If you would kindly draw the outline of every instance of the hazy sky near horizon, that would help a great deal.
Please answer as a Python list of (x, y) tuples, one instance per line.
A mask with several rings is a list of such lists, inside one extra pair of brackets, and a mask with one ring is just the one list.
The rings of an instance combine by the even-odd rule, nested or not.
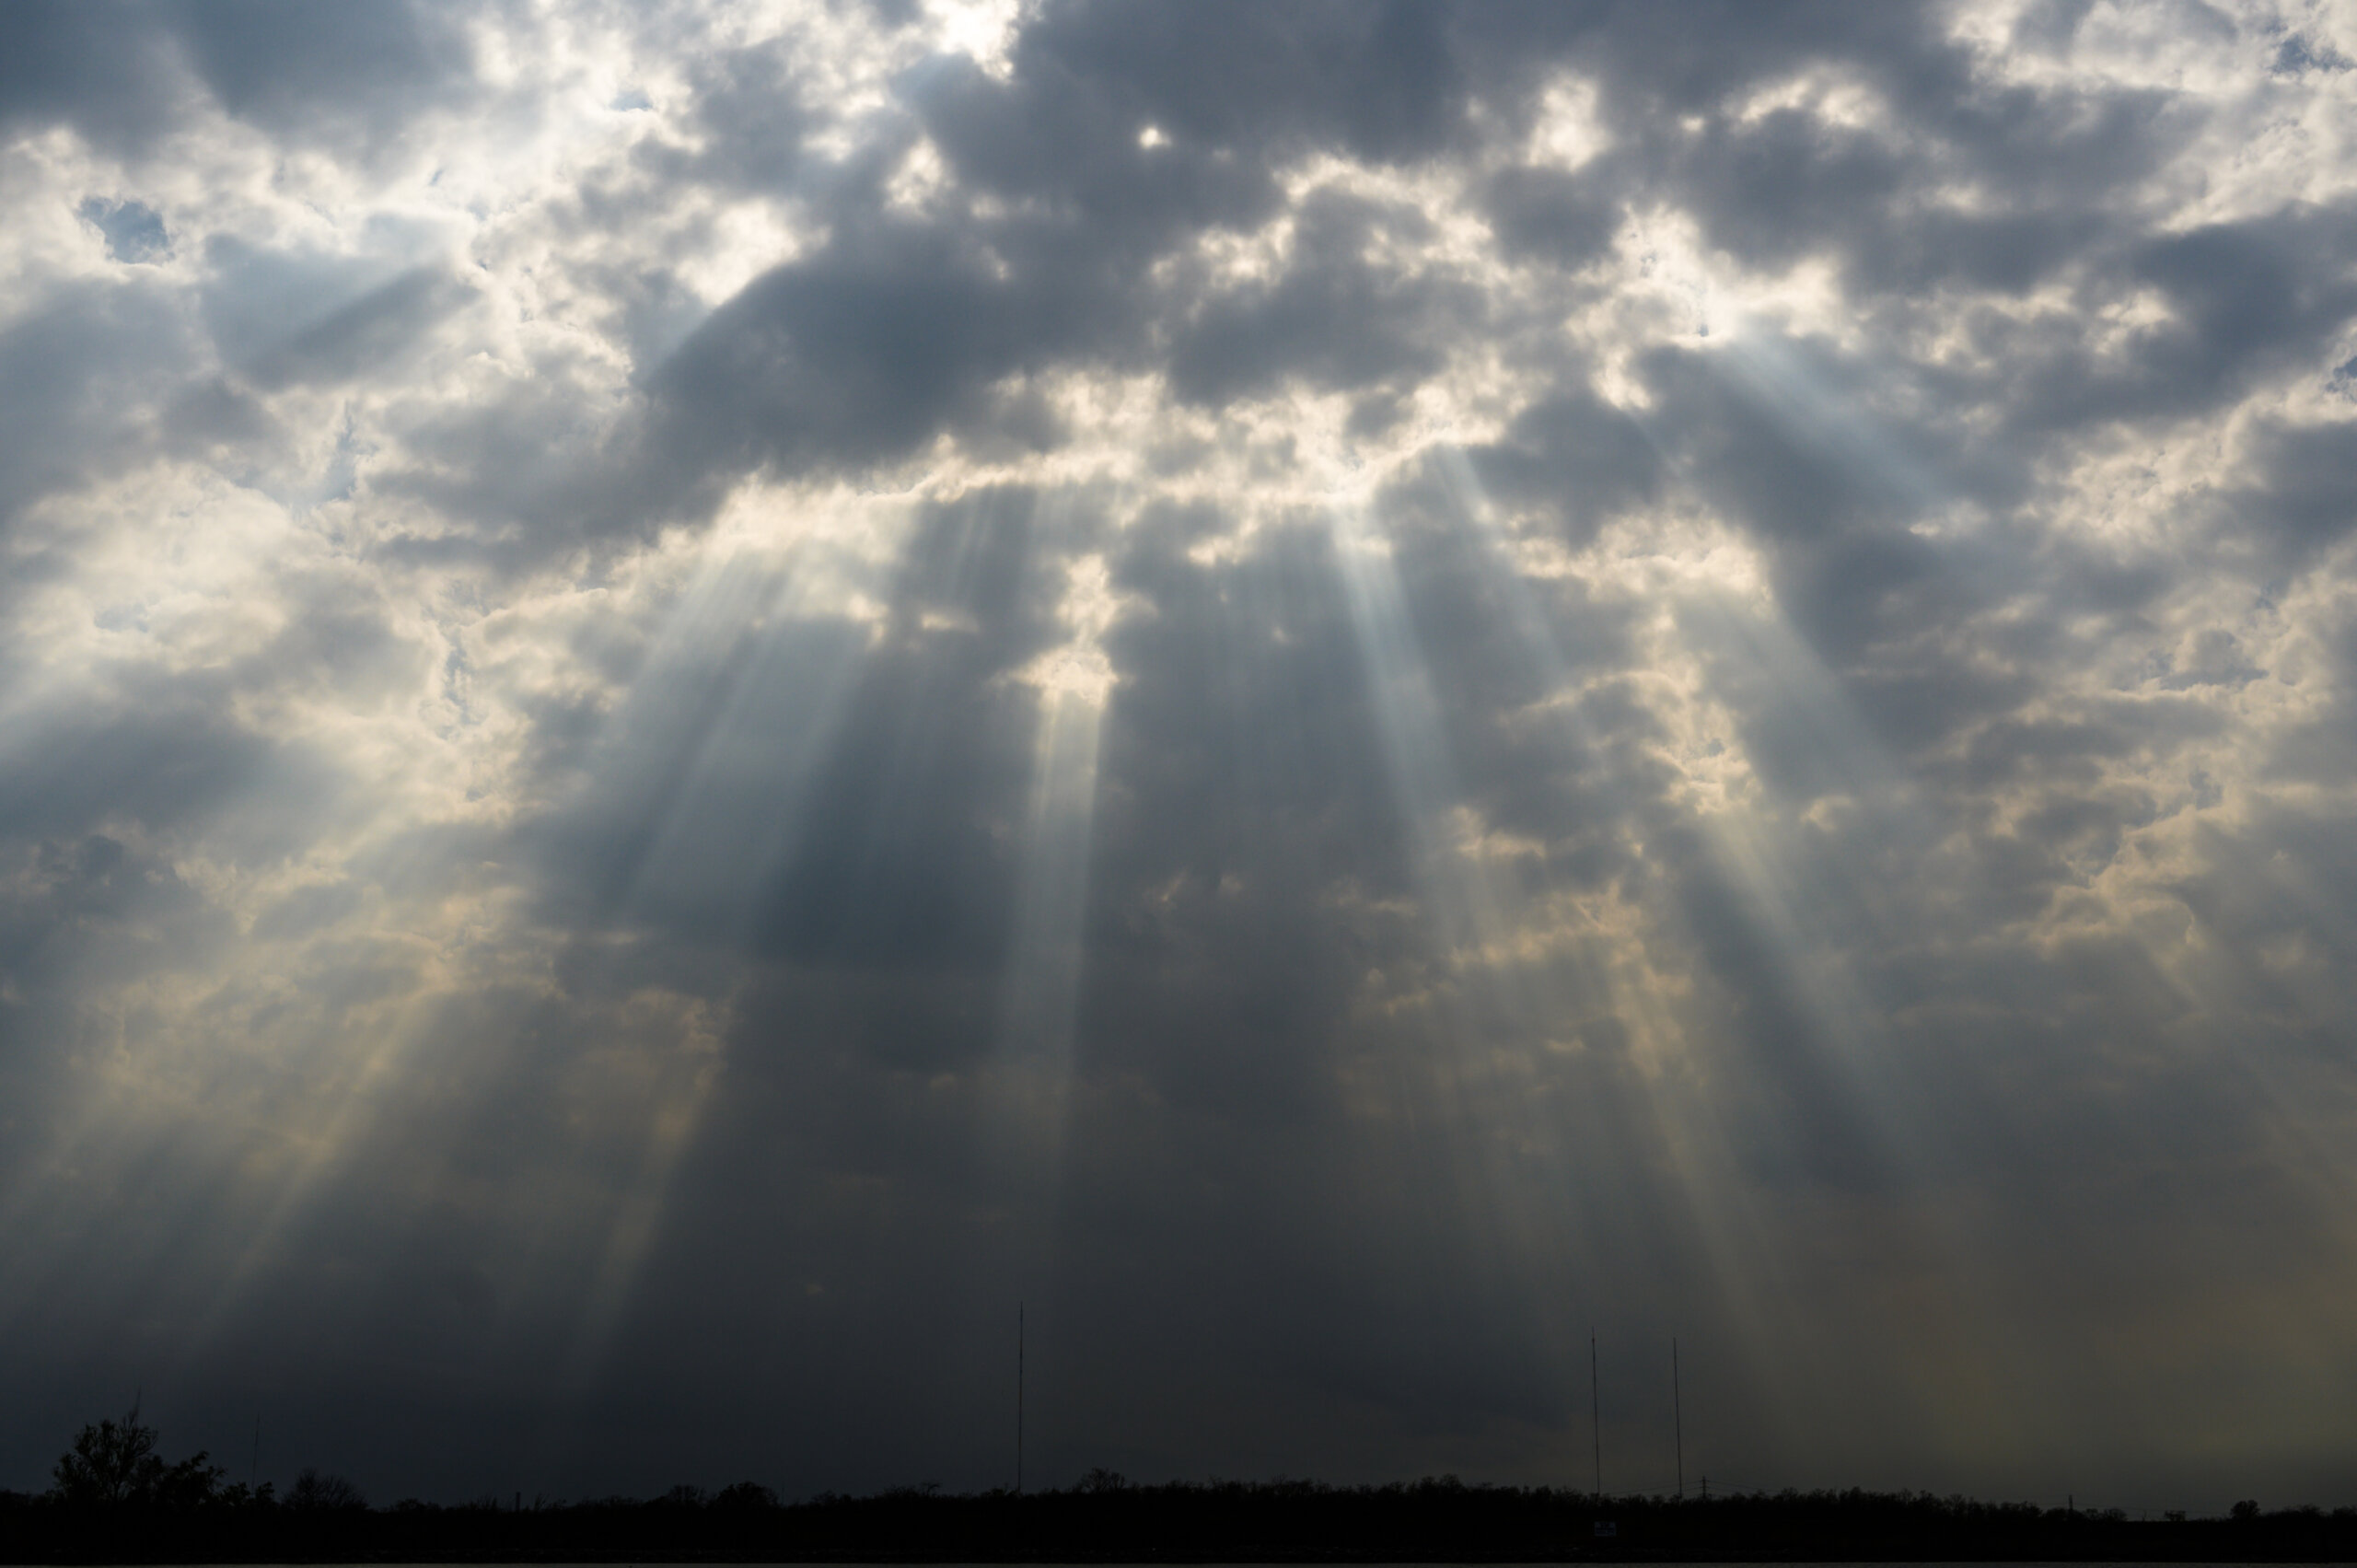
[(0, 8), (0, 1486), (36, 1490), (73, 1429), (140, 1396), (166, 1440), (282, 1481), (310, 1463), (393, 1498), (1011, 1481), (1016, 1303), (1029, 1321), (1029, 1475), (1415, 1477), (1589, 1484), (1589, 1334), (1597, 1336), (1606, 1488), (1672, 1487), (1670, 1341), (1680, 1346), (1689, 1487), (1904, 1486), (2153, 1508), (2357, 1500), (2357, 7), (2347, 0), (1545, 4), (44, 0)]

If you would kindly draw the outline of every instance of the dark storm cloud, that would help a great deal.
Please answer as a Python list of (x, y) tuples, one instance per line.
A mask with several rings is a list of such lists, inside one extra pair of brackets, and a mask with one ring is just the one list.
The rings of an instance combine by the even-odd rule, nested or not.
[[(2193, 127), (2173, 122), (2169, 99), (2153, 93), (1979, 89), (1961, 62), (1950, 56), (1921, 63), (1861, 62), (1865, 79), (1893, 95), (1891, 128), (1835, 128), (1804, 109), (1777, 109), (1748, 122), (1712, 115), (1697, 136), (1639, 152), (1702, 222), (1712, 240), (1747, 262), (1778, 267), (1809, 256), (1833, 255), (1867, 294), (1927, 289), (1949, 284), (2021, 294), (2102, 239), (2102, 209), (2158, 166)], [(1967, 191), (1982, 199), (1963, 211), (1949, 193)]]
[(456, 17), (442, 8), (402, 3), (351, 8), (312, 6), (286, 0), (32, 0), (10, 7), (0, 35), (0, 122), (21, 126), (67, 122), (101, 145), (124, 149), (145, 146), (204, 99), (271, 131), (337, 137), (357, 129), (379, 135), (424, 105), (466, 96), (471, 62)]
[(1486, 209), (1504, 253), (1524, 260), (1546, 260), (1561, 266), (1577, 267), (1607, 250), (1623, 215), (1609, 189), (1597, 180), (1555, 169), (1517, 167), (1500, 171), (1488, 185)]
[[(1141, 274), (1154, 260), (1207, 227), (1241, 227), (1269, 217), (1279, 204), (1262, 137), (1301, 135), (1293, 126), (1258, 124), (1257, 99), (1214, 101), (1233, 88), (1202, 77), (1224, 54), (1187, 52), (1187, 81), (1151, 80), (1170, 63), (1081, 12), (1027, 29), (1012, 80), (1000, 84), (958, 59), (925, 65), (903, 87), (962, 191), (1015, 203), (1001, 214), (912, 219), (882, 209), (881, 169), (862, 159), (808, 180), (835, 231), (821, 252), (761, 276), (717, 312), (648, 377), (649, 413), (624, 465), (636, 478), (622, 506), (640, 515), (695, 506), (714, 476), (772, 464), (794, 472), (895, 459), (946, 429), (984, 430), (1026, 423), (1004, 383), (1061, 364), (1130, 360), (1143, 349), (1156, 304)], [(1324, 279), (1313, 266), (1271, 299), (1213, 305), (1190, 357), (1204, 395), (1302, 370), (1345, 382), (1433, 360), (1397, 331), (1370, 355), (1339, 334), (1355, 306), (1399, 307), (1411, 319), (1430, 315), (1428, 286), (1392, 300), (1375, 277)], [(798, 133), (775, 56), (747, 51), (707, 68), (696, 110), (709, 149), (681, 168), (757, 185), (792, 180)], [(1273, 311), (1294, 340), (1248, 367), (1223, 371), (1221, 344)], [(1329, 203), (1308, 230), (1314, 259), (1356, 236), (1351, 213)], [(1352, 71), (1410, 71), (1400, 41), (1372, 38), (1356, 46)], [(1303, 22), (1290, 51), (1307, 59), (1333, 30), (1364, 30), (1340, 13)], [(1198, 46), (1258, 23), (1250, 11), (1192, 20), (1182, 32)], [(1141, 146), (1140, 132), (1168, 108), (1166, 145)], [(1109, 51), (1117, 67), (1075, 74), (1079, 64)]]
[(658, 373), (659, 439), (677, 446), (693, 441), (744, 466), (771, 461), (791, 471), (870, 462), (902, 455), (951, 424), (981, 417), (987, 389), (1009, 376), (1051, 364), (1089, 339), (1095, 301), (1068, 294), (1031, 270), (1002, 282), (971, 238), (889, 225), (819, 260), (772, 273), (723, 307)]
[[(1831, 221), (1905, 224), (1898, 193), (1955, 174), (2037, 185), (2050, 207), (1972, 221), (1933, 214), (1924, 254), (2026, 284), (2052, 262), (2089, 199), (2149, 169), (2155, 139), (2114, 124), (2129, 110), (2049, 99), (1983, 101), (1960, 52), (1898, 6), (1857, 31), (1807, 6), (1763, 21), (1748, 7), (1719, 19), (1761, 47), (1697, 55), (1640, 14), (1589, 9), (1302, 6), (1159, 9), (1051, 6), (1020, 31), (1004, 80), (957, 59), (924, 65), (900, 88), (965, 197), (996, 199), (915, 218), (883, 208), (883, 164), (864, 155), (825, 168), (799, 160), (805, 126), (788, 66), (774, 49), (740, 50), (700, 68), (693, 110), (702, 151), (643, 151), (668, 173), (789, 190), (816, 201), (832, 233), (822, 250), (755, 280), (648, 375), (646, 416), (617, 434), (613, 470), (522, 499), (528, 530), (635, 529), (708, 507), (715, 487), (749, 467), (804, 472), (897, 459), (946, 430), (1017, 429), (1017, 446), (1053, 444), (1053, 428), (1022, 417), (1016, 380), (1067, 365), (1167, 365), (1180, 394), (1213, 406), (1290, 382), (1323, 389), (1413, 385), (1481, 325), (1480, 296), (1463, 280), (1377, 265), (1367, 252), (1378, 236), (1412, 251), (1418, 215), (1325, 192), (1305, 204), (1284, 273), (1249, 288), (1210, 293), (1184, 263), (1162, 287), (1144, 274), (1204, 233), (1248, 231), (1280, 210), (1275, 166), (1320, 149), (1382, 161), (1431, 157), (1469, 145), (1471, 106), (1515, 124), (1550, 60), (1608, 71), (1608, 107), (1629, 122), (1628, 148), (1577, 181), (1544, 170), (1506, 168), (1491, 180), (1489, 208), (1509, 250), (1573, 266), (1596, 254), (1626, 203), (1666, 194), (1742, 256), (1783, 261), (1832, 247), (1864, 256), (1889, 244)], [(1797, 110), (1741, 125), (1713, 115), (1695, 148), (1651, 145), (1651, 97), (1711, 109), (1820, 50), (1892, 91), (1922, 139), (1912, 151), (1858, 132), (1828, 142)], [(517, 502), (424, 480), (431, 493), (504, 511)], [(633, 285), (639, 314), (660, 309), (660, 276)], [(453, 449), (461, 471), (512, 465)], [(1286, 91), (1265, 90), (1254, 73), (1283, 72)], [(1887, 286), (1920, 286), (1920, 267)]]
[(2170, 320), (2135, 332), (2119, 354), (2101, 356), (2071, 347), (2038, 364), (2011, 403), (2017, 427), (2042, 430), (2097, 421), (2177, 416), (2206, 412), (2247, 391), (2256, 378), (2296, 366), (2357, 313), (2357, 278), (2349, 262), (2347, 240), (2357, 215), (2345, 207), (2293, 207), (2243, 222), (2208, 225), (2187, 233), (2137, 241), (2119, 258), (2131, 278), (2159, 289), (2172, 307)]
[(408, 1), (354, 8), (320, 7), (292, 0), (162, 0), (154, 13), (172, 31), (204, 85), (229, 113), (273, 130), (318, 134), (322, 128), (360, 122), (380, 132), (426, 104), (464, 95), (469, 87), (473, 61), (455, 7)]
[(0, 119), (13, 129), (61, 121), (72, 122), (99, 143), (118, 145), (148, 137), (168, 121), (182, 91), (170, 34), (152, 23), (147, 7), (131, 3), (79, 4), (62, 2), (10, 6), (0, 38)]
[(168, 830), (237, 798), (252, 779), (267, 750), (258, 738), (235, 735), (194, 714), (173, 719), (135, 709), (128, 713), (54, 714), (16, 769), (5, 799), (6, 819), (17, 832), (72, 839), (92, 830), (117, 813), (147, 827)]
[[(1775, 265), (1830, 250), (1871, 293), (1914, 291), (1945, 277), (2019, 293), (2073, 258), (2108, 250), (2102, 203), (2154, 168), (2178, 136), (2158, 95), (1982, 88), (1963, 52), (1906, 7), (1880, 8), (1871, 25), (1806, 7), (1740, 7), (1714, 22), (1759, 47), (1694, 52), (1690, 28), (1618, 10), (1303, 6), (1189, 12), (1184, 26), (1154, 8), (1051, 7), (1020, 32), (1004, 81), (956, 61), (925, 67), (903, 87), (962, 191), (1013, 204), (917, 219), (881, 215), (876, 169), (800, 176), (837, 228), (824, 251), (757, 280), (652, 375), (650, 415), (616, 486), (624, 514), (700, 508), (714, 482), (750, 465), (798, 471), (894, 458), (948, 430), (993, 424), (1007, 381), (1067, 363), (1135, 364), (1161, 319), (1175, 388), (1212, 405), (1293, 380), (1322, 389), (1414, 383), (1480, 321), (1479, 296), (1458, 280), (1388, 272), (1367, 259), (1367, 242), (1383, 230), (1412, 248), (1414, 216), (1324, 192), (1299, 213), (1295, 255), (1281, 278), (1225, 294), (1145, 285), (1143, 270), (1202, 232), (1249, 229), (1277, 210), (1271, 165), (1320, 147), (1378, 160), (1434, 156), (1464, 144), (1470, 103), (1513, 124), (1550, 59), (1601, 72), (1607, 115), (1623, 145), (1582, 177), (1507, 168), (1491, 180), (1488, 209), (1508, 250), (1575, 267), (1597, 253), (1628, 203), (1667, 197), (1739, 258)], [(2067, 352), (2014, 401), (2027, 425), (2150, 412), (2131, 385), (2168, 386), (2177, 398), (2348, 313), (2324, 279), (2293, 292), (2201, 263), (2201, 246), (2243, 246), (2263, 262), (2276, 241), (2260, 231), (2180, 239), (2106, 258), (2179, 294), (2186, 324), (2140, 343), (2149, 363), (2122, 376)], [(794, 185), (802, 125), (775, 53), (749, 50), (706, 68), (695, 110), (707, 137), (696, 168), (735, 182)], [(1724, 112), (1746, 88), (1805, 62), (1836, 64), (1888, 94), (1905, 135), (1831, 130), (1800, 109), (1738, 122)], [(1662, 104), (1707, 111), (1699, 140), (1666, 136), (1651, 115)], [(1968, 216), (1926, 196), (1956, 180), (2000, 196)], [(1285, 71), (1286, 92), (1259, 90), (1253, 72)], [(2304, 236), (2302, 256), (2331, 253)]]
[(642, 144), (637, 159), (653, 177), (666, 180), (688, 180), (748, 189), (790, 189), (802, 166), (802, 144), (813, 122), (802, 104), (792, 56), (780, 40), (728, 52), (714, 59), (699, 62), (691, 78), (691, 113), (704, 145), (690, 154), (666, 143)]
[[(110, 282), (64, 285), (47, 292), (39, 306), (0, 329), (0, 530), (13, 533), (23, 513), (42, 497), (78, 486), (96, 476), (102, 463), (134, 461), (144, 447), (143, 417), (156, 409), (195, 355), (183, 304), (169, 292), (144, 282)], [(11, 577), (41, 571), (39, 553), (21, 547), (7, 574)]]
[(1475, 470), (1492, 496), (1507, 504), (1535, 508), (1555, 519), (1568, 539), (1582, 541), (1612, 515), (1657, 494), (1661, 480), (1659, 451), (1636, 421), (1600, 400), (1585, 386), (1577, 386), (1534, 401), (1518, 413), (1501, 442), (1468, 453)]
[[(791, 476), (852, 471), (904, 459), (946, 430), (1020, 451), (1054, 446), (1053, 427), (1021, 380), (1071, 360), (1098, 360), (1138, 338), (1139, 325), (1124, 308), (1127, 285), (1074, 238), (1071, 221), (973, 231), (853, 210), (842, 215), (842, 233), (817, 256), (768, 272), (712, 314), (647, 377), (643, 403), (583, 451), (580, 408), (563, 400), (518, 401), (491, 416), (418, 433), (438, 469), (388, 476), (463, 518), (493, 518), (516, 532), (504, 544), (529, 560), (583, 539), (639, 538), (677, 517), (704, 516), (737, 477), (765, 469)], [(538, 450), (520, 470), (511, 456), (518, 446)]]
[(2223, 539), (2273, 546), (2260, 553), (2261, 562), (2296, 570), (2340, 540), (2357, 522), (2357, 496), (2349, 481), (2357, 459), (2357, 432), (2345, 424), (2316, 425), (2265, 425), (2258, 431), (2246, 468), (2252, 482), (2229, 488), (2222, 498), (2221, 532)]
[[(1204, 231), (1251, 227), (1280, 210), (1272, 160), (1326, 145), (1382, 157), (1435, 151), (1454, 133), (1470, 90), (1452, 68), (1439, 10), (1400, 6), (1375, 15), (1347, 7), (1267, 11), (1248, 6), (1177, 19), (1147, 9), (1121, 20), (1087, 7), (1059, 8), (1024, 29), (1004, 83), (957, 59), (922, 67), (902, 88), (965, 194), (999, 198), (1001, 209), (912, 219), (883, 207), (882, 168), (864, 158), (803, 179), (832, 228), (822, 250), (755, 279), (648, 375), (646, 415), (618, 436), (616, 471), (508, 499), (421, 478), (428, 491), (568, 535), (586, 508), (590, 528), (633, 531), (709, 505), (714, 486), (752, 467), (799, 473), (899, 459), (946, 429), (982, 434), (1013, 427), (1018, 445), (1051, 445), (1054, 433), (1026, 415), (1009, 381), (1067, 364), (1135, 364), (1148, 350), (1156, 317), (1177, 315), (1176, 378), (1190, 396), (1214, 402), (1291, 377), (1340, 388), (1436, 367), (1438, 340), (1470, 324), (1473, 298), (1460, 285), (1387, 275), (1356, 258), (1377, 215), (1339, 196), (1314, 202), (1302, 227), (1303, 264), (1266, 291), (1205, 298), (1159, 292), (1143, 276), (1152, 263)], [(778, 93), (748, 89), (784, 81), (776, 58), (751, 52), (708, 67), (696, 110), (708, 150), (679, 167), (757, 184), (792, 179), (798, 124)], [(1224, 62), (1289, 62), (1332, 76), (1318, 95), (1258, 93)], [(508, 469), (505, 456), (459, 451), (461, 470)], [(1392, 229), (1413, 221), (1397, 211), (1380, 216)], [(1149, 125), (1167, 139), (1141, 145)]]
[[(1462, 69), (1449, 8), (1397, 4), (1365, 6), (1319, 3), (1271, 7), (1225, 0), (1181, 14), (1146, 6), (1059, 5), (1045, 8), (1024, 30), (1014, 53), (1010, 119), (1039, 124), (1048, 114), (1086, 114), (1112, 147), (1131, 146), (1145, 122), (1158, 126), (1181, 148), (1216, 149), (1262, 166), (1289, 152), (1334, 144), (1372, 160), (1390, 161), (1436, 151), (1457, 134), (1473, 85)], [(1062, 182), (1078, 147), (1055, 148), (1043, 140), (1028, 172), (1000, 162), (993, 172), (1036, 185)]]
[(2328, 640), (2329, 656), (2324, 672), (2328, 700), (2282, 737), (2277, 750), (2262, 764), (2267, 774), (2312, 783), (2325, 783), (2343, 774), (2352, 761), (2357, 761), (2357, 639), (2341, 627)]
[(1390, 275), (1364, 257), (1379, 235), (1414, 245), (1427, 226), (1413, 212), (1386, 211), (1341, 195), (1320, 192), (1300, 204), (1285, 275), (1267, 285), (1213, 294), (1191, 311), (1172, 345), (1168, 373), (1172, 389), (1183, 401), (1213, 405), (1262, 391), (1290, 377), (1319, 390), (1353, 390), (1389, 379), (1411, 384), (1436, 371), (1446, 362), (1447, 347), (1480, 327), (1479, 292), (1461, 281)]

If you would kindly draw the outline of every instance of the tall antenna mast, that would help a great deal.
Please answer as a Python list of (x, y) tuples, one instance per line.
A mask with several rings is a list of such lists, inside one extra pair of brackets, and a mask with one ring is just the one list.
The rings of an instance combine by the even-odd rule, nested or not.
[(1025, 1360), (1025, 1305), (1018, 1301), (1018, 1365), (1016, 1492), (1019, 1495), (1023, 1489), (1024, 1407)]
[(1591, 1395), (1592, 1437), (1594, 1451), (1594, 1496), (1597, 1503), (1601, 1501), (1600, 1421), (1596, 1335), (1592, 1329), (1591, 1337)]
[(250, 1490), (253, 1489), (258, 1481), (258, 1459), (261, 1418), (257, 1413), (250, 1464)]
[(1678, 1498), (1683, 1500), (1682, 1438), (1682, 1401), (1680, 1398), (1678, 1340), (1673, 1336), (1673, 1397), (1674, 1428), (1677, 1456)]

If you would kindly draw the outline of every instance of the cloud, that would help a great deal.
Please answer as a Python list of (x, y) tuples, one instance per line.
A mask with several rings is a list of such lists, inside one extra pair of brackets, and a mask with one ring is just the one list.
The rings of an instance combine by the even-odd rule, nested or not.
[(1463, 1475), (1560, 1483), (1585, 1453), (1587, 1332), (1598, 1334), (1613, 1486), (1664, 1487), (1655, 1351), (1676, 1333), (1707, 1417), (1687, 1445), (1722, 1486), (1865, 1484), (2030, 1494), (2062, 1472), (2124, 1506), (2215, 1508), (2238, 1494), (2345, 1501), (2347, 1366), (2351, 751), (2351, 190), (2340, 167), (2351, 41), (2325, 12), (2105, 6), (1298, 5), (708, 7), (17, 6), (0, 28), (8, 253), (0, 305), (0, 1226), (16, 1261), (0, 1285), (0, 1484), (33, 1485), (64, 1432), (140, 1387), (174, 1443), (232, 1448), (260, 1409), (268, 1460), (351, 1472), (377, 1496), (637, 1491), (753, 1476), (784, 1490), (1002, 1481), (1006, 1318), (1030, 1314), (1037, 1473)]
[[(11, 528), (42, 498), (87, 482), (103, 461), (137, 461), (143, 446), (141, 424), (194, 354), (183, 301), (145, 282), (105, 283), (71, 282), (42, 291), (32, 309), (0, 331), (0, 371), (6, 375), (5, 448), (9, 477), (0, 481), (0, 527)], [(19, 545), (18, 571), (38, 570), (38, 545)]]
[(206, 102), (276, 134), (343, 137), (356, 128), (382, 134), (429, 102), (464, 98), (471, 86), (471, 54), (453, 16), (407, 3), (346, 16), (267, 0), (109, 0), (90, 6), (38, 1), (14, 9), (7, 24), (9, 70), (0, 80), (0, 116), (19, 125), (68, 122), (100, 145), (127, 152), (150, 146)]

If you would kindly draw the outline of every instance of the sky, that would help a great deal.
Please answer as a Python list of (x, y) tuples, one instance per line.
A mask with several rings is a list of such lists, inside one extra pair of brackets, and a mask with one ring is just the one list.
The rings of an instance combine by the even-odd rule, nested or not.
[(241, 1480), (340, 1471), (377, 1499), (1011, 1484), (1021, 1313), (1028, 1480), (1422, 1476), (1588, 1487), (1655, 1491), (1867, 1485), (2148, 1509), (2357, 1503), (2357, 11), (2350, 0), (1956, 0), (1955, 4), (431, 0), (21, 0), (0, 10), (0, 1486), (37, 1491), (75, 1429), (127, 1406)]

